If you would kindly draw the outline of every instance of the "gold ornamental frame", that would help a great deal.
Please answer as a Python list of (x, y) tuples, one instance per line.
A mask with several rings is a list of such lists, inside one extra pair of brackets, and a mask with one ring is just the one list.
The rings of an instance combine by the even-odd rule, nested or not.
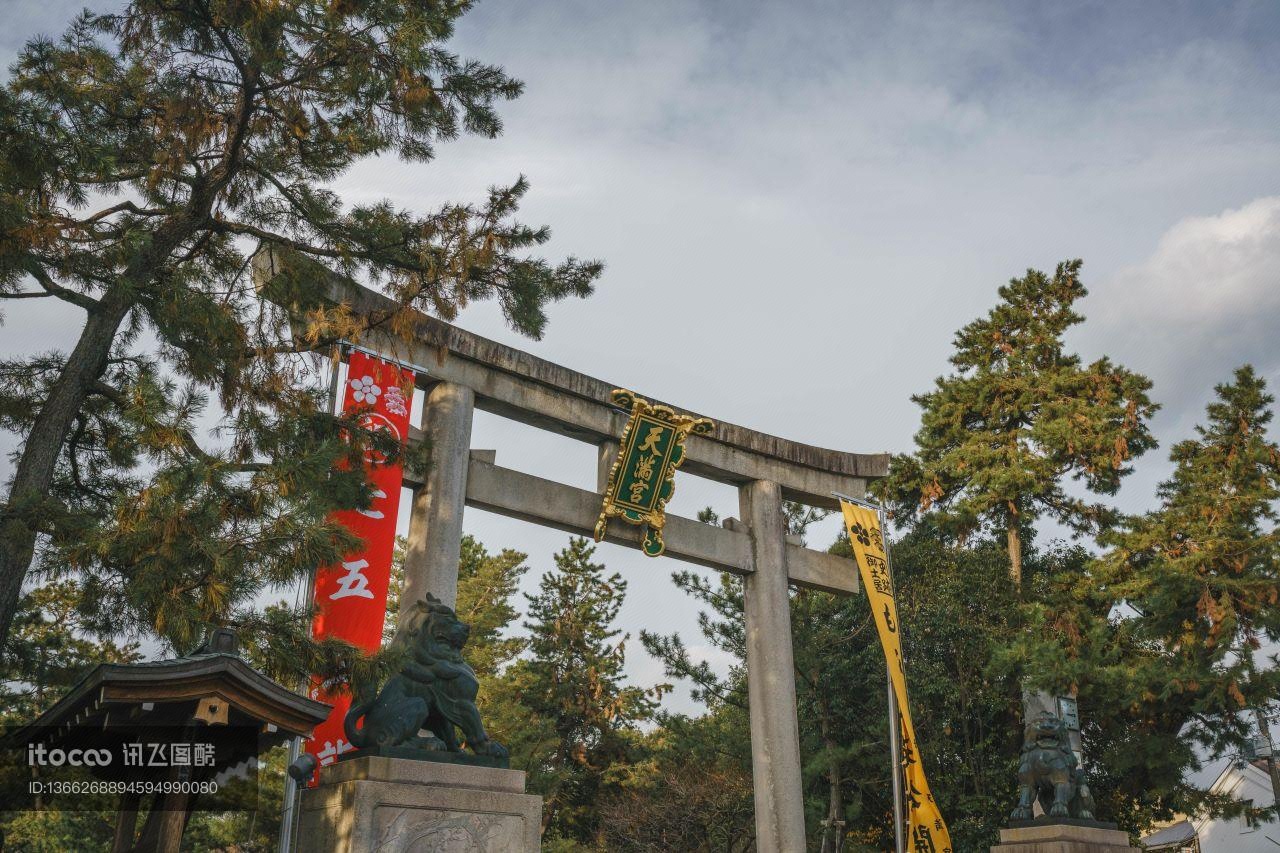
[[(594, 539), (601, 542), (607, 531), (608, 520), (618, 518), (628, 523), (646, 527), (641, 549), (647, 556), (658, 557), (666, 550), (662, 534), (665, 523), (665, 508), (674, 493), (674, 475), (685, 459), (684, 440), (691, 434), (708, 435), (715, 427), (710, 419), (681, 414), (668, 406), (652, 403), (625, 389), (614, 389), (611, 394), (613, 404), (630, 411), (630, 416), (620, 438), (618, 454), (610, 470), (603, 498), (603, 505), (594, 530)], [(658, 484), (648, 504), (626, 499), (620, 493), (629, 479), (624, 472), (624, 463), (631, 457), (639, 436), (639, 426), (642, 422), (670, 431), (671, 435), (661, 459), (655, 480)]]

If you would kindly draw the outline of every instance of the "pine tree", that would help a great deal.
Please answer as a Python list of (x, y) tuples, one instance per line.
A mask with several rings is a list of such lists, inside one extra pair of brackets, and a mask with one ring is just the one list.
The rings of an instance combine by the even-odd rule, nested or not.
[(1040, 687), (1079, 692), (1093, 790), (1101, 811), (1131, 830), (1139, 830), (1178, 814), (1240, 813), (1229, 794), (1197, 788), (1191, 778), (1204, 756), (1238, 751), (1251, 733), (1252, 709), (1264, 707), (1280, 687), (1280, 670), (1260, 655), (1262, 643), (1280, 638), (1277, 580), (1280, 557), (1274, 502), (1280, 495), (1280, 448), (1266, 437), (1273, 400), (1251, 368), (1237, 370), (1233, 382), (1219, 386), (1195, 437), (1173, 447), (1174, 472), (1159, 488), (1160, 507), (1127, 520), (1100, 538), (1106, 552), (1085, 566), (1046, 575), (1039, 602), (1030, 607), (1028, 630), (1006, 650), (1018, 670), (1033, 673)]
[(1128, 605), (1138, 615), (1124, 622), (1136, 645), (1156, 650), (1133, 675), (1129, 688), (1140, 706), (1156, 703), (1169, 727), (1186, 725), (1188, 734), (1217, 749), (1242, 742), (1252, 721), (1243, 711), (1268, 705), (1280, 690), (1280, 670), (1258, 655), (1262, 644), (1280, 641), (1280, 531), (1277, 527), (1276, 501), (1280, 498), (1280, 446), (1266, 437), (1274, 400), (1251, 366), (1237, 369), (1232, 382), (1216, 386), (1216, 399), (1207, 406), (1205, 423), (1196, 427), (1196, 437), (1178, 443), (1172, 450), (1173, 475), (1159, 487), (1160, 508), (1130, 521), (1102, 541), (1110, 548), (1092, 573), (1091, 582), (1105, 592), (1107, 602)]
[(512, 602), (521, 578), (527, 570), (527, 555), (509, 548), (493, 555), (474, 537), (466, 534), (462, 540), (458, 582), (456, 613), (471, 629), (465, 652), (466, 659), (475, 671), (482, 685), (481, 700), (483, 711), (485, 699), (484, 689), (506, 669), (527, 646), (527, 640), (517, 636), (507, 636), (506, 632), (519, 616)]
[(132, 663), (142, 658), (136, 643), (120, 643), (110, 636), (103, 638), (86, 626), (80, 614), (83, 590), (72, 580), (58, 580), (36, 587), (23, 596), (10, 638), (0, 659), (0, 721), (16, 724), (26, 724), (55, 703), (70, 688), (100, 663)]
[[(1014, 776), (1008, 767), (1022, 744), (1010, 744), (1009, 732), (1020, 732), (1017, 681), (1006, 673), (988, 672), (992, 656), (1016, 635), (1016, 610), (1001, 568), (1006, 558), (1003, 547), (986, 538), (971, 540), (963, 550), (945, 546), (925, 522), (892, 545), (900, 623), (906, 649), (908, 683), (922, 756), (958, 849), (980, 849), (994, 844), (997, 826), (1013, 794)], [(864, 597), (799, 591), (792, 595), (791, 608), (807, 831), (814, 850), (848, 849), (859, 841), (872, 850), (892, 846), (890, 765), (884, 746), (887, 736), (884, 655)], [(720, 756), (716, 771), (726, 772), (726, 757), (734, 757), (750, 779), (750, 743), (734, 736), (747, 722), (741, 580), (724, 574), (717, 585), (691, 572), (676, 573), (676, 584), (706, 608), (698, 618), (704, 640), (736, 659), (727, 677), (721, 679), (703, 662), (695, 662), (678, 635), (641, 634), (646, 649), (665, 664), (667, 676), (690, 681), (696, 698), (708, 704), (708, 716), (694, 721), (661, 714), (665, 737), (688, 742), (688, 733), (719, 740), (704, 751)], [(680, 814), (677, 796), (705, 796), (694, 786), (657, 788), (651, 782), (621, 800), (632, 813), (629, 825), (665, 826), (668, 813)], [(788, 506), (789, 532), (802, 533), (805, 517)], [(851, 559), (851, 547), (842, 533), (829, 551)], [(731, 832), (731, 827), (705, 827), (703, 835)], [(1044, 558), (1032, 551), (1027, 560), (1038, 569)], [(703, 837), (691, 826), (688, 837)]]
[[(1274, 399), (1250, 365), (1235, 371), (1234, 382), (1215, 386), (1217, 400), (1206, 406), (1207, 424), (1196, 427), (1197, 437), (1175, 444), (1170, 457), (1176, 466), (1171, 478), (1160, 486), (1161, 509), (1137, 520), (1109, 540), (1117, 547), (1110, 559), (1133, 568), (1120, 592), (1145, 615), (1144, 623), (1168, 638), (1179, 636), (1188, 616), (1203, 628), (1198, 646), (1222, 655), (1237, 641), (1264, 636), (1273, 640), (1280, 631), (1277, 584), (1280, 579), (1280, 540), (1277, 536), (1275, 503), (1280, 497), (1280, 447), (1266, 436)], [(1253, 647), (1248, 642), (1237, 653)]]
[(625, 637), (613, 626), (625, 595), (626, 584), (618, 573), (607, 574), (604, 565), (591, 561), (596, 549), (586, 539), (574, 537), (555, 557), (556, 570), (542, 575), (537, 594), (527, 596), (528, 657), (512, 668), (513, 683), (519, 689), (522, 704), (545, 729), (530, 726), (530, 736), (545, 739), (533, 750), (517, 745), (515, 755), (536, 755), (537, 768), (531, 767), (531, 785), (544, 795), (543, 835), (587, 843), (595, 841), (600, 828), (595, 805), (617, 781), (616, 774), (626, 765), (638, 735), (637, 724), (651, 717), (664, 685), (649, 691), (625, 684)]
[[(87, 627), (79, 614), (83, 590), (72, 580), (57, 580), (35, 587), (22, 597), (11, 633), (0, 657), (0, 724), (16, 726), (29, 724), (100, 663), (133, 663), (142, 657), (135, 643), (120, 643), (111, 637), (101, 637)], [(8, 849), (49, 851), (79, 849), (108, 849), (114, 831), (115, 813), (111, 811), (81, 810), (46, 810), (0, 814), (0, 835)]]
[[(572, 259), (556, 265), (526, 254), (550, 233), (513, 220), (527, 181), (492, 189), (481, 204), (446, 204), (422, 214), (383, 203), (347, 206), (326, 186), (358, 161), (381, 153), (426, 163), (439, 145), (464, 133), (493, 137), (502, 129), (495, 105), (522, 90), (501, 68), (457, 57), (445, 45), (471, 2), (406, 3), (395, 0), (240, 2), (236, 0), (130, 0), (119, 14), (82, 13), (59, 42), (36, 38), (24, 48), (0, 94), (0, 300), (57, 299), (84, 311), (84, 326), (71, 352), (51, 352), (0, 364), (0, 426), (22, 439), (7, 499), (0, 509), (0, 642), (7, 634), (40, 536), (47, 565), (85, 573), (103, 621), (156, 633), (181, 652), (198, 642), (209, 623), (257, 625), (245, 610), (258, 593), (333, 559), (356, 544), (326, 518), (333, 508), (366, 506), (370, 496), (359, 463), (335, 473), (338, 461), (357, 462), (370, 437), (329, 415), (300, 350), (359, 336), (372, 322), (404, 332), (409, 307), (450, 318), (467, 302), (495, 298), (514, 329), (537, 338), (545, 330), (548, 301), (589, 294), (601, 265)], [(293, 281), (302, 302), (316, 306), (303, 330), (258, 295), (249, 276), (248, 254), (260, 240), (378, 283), (398, 308), (357, 321), (344, 306), (320, 308), (317, 276)], [(209, 419), (223, 428), (219, 441), (206, 440)]]
[[(458, 575), (458, 588), (455, 614), (471, 628), (465, 651), (465, 657), (483, 684), (499, 675), (526, 648), (527, 640), (516, 636), (507, 636), (506, 632), (519, 615), (512, 602), (521, 578), (527, 570), (527, 555), (512, 549), (504, 549), (497, 554), (490, 554), (482, 543), (470, 534), (462, 536)], [(392, 566), (382, 644), (390, 643), (396, 632), (404, 582), (404, 563), (407, 541), (404, 537), (397, 537)]]
[(510, 634), (519, 617), (514, 601), (520, 580), (527, 570), (526, 555), (509, 548), (492, 555), (473, 537), (467, 535), (462, 538), (456, 612), (472, 629), (463, 655), (476, 672), (479, 683), (477, 702), (489, 734), (499, 742), (508, 745), (538, 743), (539, 726), (529, 727), (530, 714), (511, 671), (518, 658), (528, 647), (528, 638)]
[(626, 783), (599, 803), (602, 827), (601, 849), (621, 853), (656, 853), (660, 851), (686, 851), (690, 853), (747, 853), (756, 849), (749, 721), (745, 709), (723, 705), (699, 717), (662, 714), (660, 726), (647, 733), (643, 742), (645, 757), (631, 769)]
[(1045, 515), (1080, 531), (1098, 528), (1114, 518), (1105, 508), (1070, 495), (1064, 486), (1069, 477), (1094, 494), (1114, 494), (1132, 459), (1155, 445), (1145, 423), (1157, 407), (1147, 397), (1150, 381), (1102, 358), (1084, 367), (1079, 356), (1067, 351), (1063, 335), (1084, 319), (1073, 307), (1087, 292), (1079, 279), (1080, 260), (1060, 263), (1052, 277), (1034, 269), (999, 289), (1001, 301), (987, 316), (969, 323), (955, 335), (954, 374), (936, 380), (934, 391), (912, 397), (923, 409), (914, 455), (895, 457), (889, 477), (878, 485), (879, 493), (895, 505), (897, 518), (910, 519), (918, 513), (931, 513), (940, 529), (961, 540), (987, 528), (1006, 537), (1010, 575), (1016, 588), (1021, 588), (1024, 544), (1036, 521)]

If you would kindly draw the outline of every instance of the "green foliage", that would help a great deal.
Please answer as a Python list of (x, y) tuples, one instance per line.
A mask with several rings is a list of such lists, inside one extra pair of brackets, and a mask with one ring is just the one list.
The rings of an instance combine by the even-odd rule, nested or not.
[[(993, 539), (981, 539), (962, 549), (945, 544), (936, 533), (923, 527), (904, 536), (893, 548), (899, 620), (903, 629), (913, 714), (932, 789), (945, 817), (956, 850), (982, 849), (996, 842), (998, 828), (1016, 800), (1016, 768), (1022, 745), (1021, 688), (1016, 674), (993, 667), (992, 660), (1021, 632), (1021, 622), (1014, 593), (1000, 569), (1008, 563), (1004, 546)], [(1037, 576), (1062, 556), (1057, 552), (1031, 550), (1026, 555), (1027, 568)]]
[(914, 455), (894, 457), (889, 478), (876, 485), (877, 492), (896, 507), (895, 517), (906, 521), (928, 512), (939, 530), (962, 541), (981, 530), (996, 530), (1007, 536), (1011, 577), (1021, 587), (1022, 545), (1038, 519), (1046, 515), (1079, 531), (1096, 530), (1114, 517), (1107, 508), (1071, 495), (1064, 486), (1069, 477), (1094, 494), (1114, 494), (1135, 457), (1155, 445), (1145, 423), (1157, 407), (1147, 397), (1150, 381), (1102, 358), (1086, 366), (1064, 346), (1063, 334), (1084, 319), (1073, 307), (1087, 292), (1079, 280), (1079, 260), (1060, 263), (1052, 277), (1033, 269), (999, 289), (1001, 301), (987, 316), (969, 323), (955, 335), (954, 374), (937, 380), (934, 391), (912, 397), (923, 409)]
[(36, 587), (24, 596), (8, 642), (0, 659), (0, 722), (11, 725), (26, 724), (53, 705), (63, 694), (98, 665), (104, 663), (128, 663), (141, 659), (137, 644), (119, 644), (110, 637), (104, 639), (85, 623), (80, 614), (83, 592), (73, 580), (60, 580)]
[[(1276, 528), (1276, 503), (1280, 496), (1280, 447), (1265, 436), (1275, 398), (1266, 392), (1265, 383), (1248, 365), (1236, 371), (1234, 382), (1216, 386), (1217, 399), (1207, 406), (1207, 423), (1196, 428), (1197, 437), (1176, 444), (1171, 452), (1175, 472), (1160, 488), (1161, 508), (1134, 520), (1103, 541), (1112, 548), (1096, 574), (1114, 595), (1142, 613), (1140, 637), (1174, 653), (1165, 663), (1182, 688), (1200, 694), (1207, 708), (1245, 709), (1273, 696), (1279, 683), (1262, 671), (1256, 654), (1260, 640), (1280, 640), (1280, 613), (1277, 584), (1280, 577), (1280, 540)], [(1200, 681), (1199, 690), (1184, 682)], [(1216, 678), (1202, 677), (1213, 670)]]
[(528, 657), (517, 661), (510, 669), (511, 684), (528, 716), (510, 743), (514, 765), (529, 771), (529, 787), (544, 796), (543, 837), (592, 844), (602, 830), (596, 805), (623, 782), (640, 741), (637, 725), (652, 716), (665, 684), (647, 691), (624, 683), (625, 637), (613, 626), (627, 586), (618, 573), (607, 574), (604, 565), (592, 561), (595, 549), (586, 539), (574, 537), (555, 557), (556, 570), (543, 575), (536, 595), (527, 596)]
[[(1020, 748), (1018, 685), (1015, 679), (990, 667), (996, 651), (1017, 635), (1012, 593), (1000, 570), (1006, 559), (1003, 548), (989, 540), (975, 540), (965, 549), (952, 548), (923, 527), (893, 546), (900, 620), (904, 630), (913, 713), (932, 786), (959, 849), (977, 849), (995, 842), (997, 826), (1013, 797), (1015, 760)], [(891, 842), (891, 778), (886, 746), (885, 661), (865, 599), (799, 591), (792, 596), (791, 614), (808, 833), (813, 849), (834, 850), (841, 835), (846, 849), (882, 849)], [(710, 711), (696, 722), (662, 715), (663, 728), (651, 737), (660, 747), (673, 732), (706, 738), (712, 742), (698, 747), (722, 773), (730, 755), (743, 773), (751, 768), (746, 710), (741, 580), (722, 574), (715, 584), (698, 574), (679, 571), (672, 578), (705, 608), (698, 618), (704, 639), (739, 661), (722, 680), (703, 662), (694, 662), (679, 635), (642, 634), (647, 651), (663, 660), (669, 677), (687, 680)], [(628, 790), (618, 811), (632, 815), (624, 827), (665, 827), (689, 804), (678, 797), (707, 797), (693, 780), (682, 783), (651, 781)], [(752, 832), (752, 811), (724, 809), (736, 821), (715, 828), (738, 839)], [(696, 824), (682, 830), (704, 850), (698, 832), (711, 830)], [(843, 536), (830, 550), (851, 558), (852, 553)], [(657, 841), (624, 849), (670, 849)], [(1039, 570), (1040, 557), (1032, 551), (1028, 561)]]
[(193, 812), (184, 832), (182, 849), (206, 853), (276, 853), (282, 817), (284, 785), (293, 783), (286, 776), (287, 748), (279, 745), (260, 756), (258, 770), (258, 785), (256, 808), (225, 812)]
[[(0, 658), (0, 724), (25, 725), (50, 707), (99, 663), (130, 663), (141, 658), (136, 644), (119, 644), (110, 638), (102, 638), (82, 620), (79, 611), (83, 592), (73, 580), (61, 580), (38, 586), (23, 596), (4, 653)], [(8, 813), (0, 816), (0, 827), (4, 840), (4, 849), (43, 853), (47, 851), (109, 849), (114, 830), (115, 812), (88, 810)]]
[(401, 594), (405, 584), (405, 562), (408, 543), (405, 537), (397, 536), (394, 543), (393, 554), (388, 586), (387, 603), (383, 626), (382, 645), (386, 646), (393, 640), (398, 627), (398, 621), (401, 604)]
[[(527, 554), (510, 549), (491, 555), (473, 536), (465, 535), (462, 540), (458, 584), (458, 596), (455, 610), (459, 618), (471, 627), (466, 650), (467, 662), (471, 665), (482, 685), (492, 681), (507, 668), (528, 645), (528, 641), (521, 637), (507, 636), (506, 632), (519, 616), (512, 601), (521, 578), (527, 570)], [(480, 709), (484, 710), (482, 688)]]
[[(572, 259), (556, 264), (530, 254), (550, 233), (513, 218), (528, 185), (522, 176), (474, 204), (446, 204), (425, 212), (395, 209), (389, 202), (348, 205), (326, 187), (363, 158), (384, 154), (426, 163), (442, 143), (466, 134), (494, 137), (502, 129), (496, 106), (520, 93), (521, 85), (498, 67), (458, 57), (445, 46), (470, 2), (404, 3), (397, 0), (284, 0), (267, 3), (131, 0), (116, 14), (82, 13), (59, 40), (35, 39), (21, 52), (0, 94), (0, 300), (58, 299), (86, 312), (75, 347), (0, 363), (0, 426), (22, 441), (8, 498), (0, 510), (0, 639), (6, 634), (38, 539), (45, 570), (84, 575), (86, 616), (125, 632), (155, 634), (176, 652), (188, 651), (214, 623), (238, 625), (244, 634), (280, 623), (254, 617), (252, 603), (270, 586), (289, 583), (355, 545), (328, 517), (331, 509), (367, 507), (369, 488), (357, 461), (377, 438), (326, 411), (323, 370), (300, 352), (358, 337), (372, 325), (410, 336), (410, 308), (450, 319), (466, 303), (495, 299), (513, 328), (536, 338), (545, 332), (548, 302), (588, 295), (601, 266)], [(367, 280), (392, 298), (392, 308), (364, 319), (324, 301), (326, 281), (320, 269), (294, 264), (291, 297), (309, 312), (291, 316), (256, 290), (249, 257), (259, 241)]]
[(644, 757), (633, 766), (626, 783), (599, 805), (602, 825), (601, 849), (623, 852), (680, 850), (692, 853), (744, 853), (754, 848), (753, 794), (748, 721), (745, 709), (724, 705), (700, 717), (661, 715), (661, 726), (644, 737)]
[(1280, 689), (1280, 676), (1271, 657), (1259, 658), (1260, 644), (1280, 639), (1277, 579), (1280, 566), (1275, 502), (1280, 495), (1280, 448), (1265, 437), (1273, 399), (1250, 367), (1238, 369), (1232, 383), (1220, 385), (1196, 436), (1173, 447), (1174, 474), (1159, 488), (1160, 507), (1133, 519), (1101, 538), (1107, 550), (1100, 558), (1046, 576), (1040, 605), (1029, 609), (1032, 630), (1010, 652), (1048, 688), (1076, 687), (1086, 716), (1088, 750), (1100, 758), (1094, 793), (1107, 801), (1104, 810), (1129, 827), (1223, 803), (1184, 782), (1187, 772), (1198, 768), (1196, 744), (1216, 754), (1237, 750), (1251, 731), (1246, 710), (1267, 705)]
[(115, 813), (91, 811), (30, 811), (11, 813), (3, 824), (5, 850), (17, 853), (66, 853), (71, 850), (80, 853), (106, 853), (111, 849), (115, 826)]

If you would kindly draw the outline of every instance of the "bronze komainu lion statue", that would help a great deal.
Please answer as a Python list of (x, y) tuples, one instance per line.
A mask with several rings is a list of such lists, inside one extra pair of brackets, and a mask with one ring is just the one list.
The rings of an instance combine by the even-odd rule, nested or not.
[(1070, 747), (1068, 730), (1063, 722), (1053, 713), (1045, 711), (1027, 726), (1021, 762), (1019, 769), (1020, 796), (1018, 805), (1009, 817), (1014, 820), (1030, 820), (1033, 816), (1033, 803), (1038, 801), (1045, 814), (1051, 817), (1073, 817), (1086, 820), (1093, 820), (1094, 801), (1089, 791), (1086, 777)]
[[(374, 699), (352, 706), (344, 720), (344, 729), (350, 743), (358, 748), (406, 745), (432, 751), (462, 752), (457, 733), (460, 729), (465, 746), (478, 755), (492, 757), (499, 766), (508, 766), (508, 753), (504, 746), (488, 737), (475, 703), (479, 683), (473, 670), (460, 655), (471, 628), (458, 619), (454, 611), (429, 594), (426, 601), (414, 604), (415, 612), (394, 642), (405, 645), (407, 657), (398, 674), (389, 678)], [(431, 736), (419, 737), (419, 730), (428, 730)], [(356, 725), (363, 716), (363, 725)]]

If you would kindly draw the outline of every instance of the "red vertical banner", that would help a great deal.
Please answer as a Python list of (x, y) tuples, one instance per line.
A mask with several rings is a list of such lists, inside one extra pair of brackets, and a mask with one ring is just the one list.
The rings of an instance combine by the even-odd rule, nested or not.
[[(402, 484), (403, 465), (389, 464), (370, 453), (365, 459), (366, 473), (374, 489), (372, 505), (367, 509), (338, 511), (333, 517), (364, 540), (364, 547), (348, 555), (338, 563), (317, 570), (314, 594), (315, 610), (313, 633), (317, 638), (341, 638), (366, 651), (376, 651), (381, 645)], [(353, 350), (350, 356), (343, 400), (343, 413), (360, 413), (360, 422), (366, 429), (386, 431), (401, 442), (408, 436), (411, 396), (405, 391), (413, 387), (414, 373)], [(353, 749), (343, 733), (343, 721), (351, 702), (349, 694), (332, 694), (319, 684), (312, 685), (311, 697), (333, 705), (329, 718), (315, 728), (313, 737), (305, 743), (305, 751), (316, 756), (320, 767), (333, 763), (339, 755)]]

